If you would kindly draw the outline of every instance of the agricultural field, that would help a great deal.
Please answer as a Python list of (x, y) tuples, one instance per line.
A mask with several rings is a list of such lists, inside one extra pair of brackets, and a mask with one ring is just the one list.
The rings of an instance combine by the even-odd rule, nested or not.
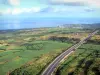
[[(77, 32), (81, 31), (82, 30), (74, 29), (70, 29), (72, 30), (67, 29), (63, 29), (63, 30), (59, 28), (44, 28), (40, 29), (33, 29), (21, 30), (5, 31), (0, 32), (0, 75), (4, 75), (8, 74), (17, 68), (24, 67), (25, 67), (26, 63), (28, 66), (29, 64), (36, 65), (32, 68), (35, 70), (30, 70), (30, 71), (34, 72), (34, 75), (38, 73), (50, 62), (60, 53), (64, 50), (65, 50), (73, 44), (73, 42), (67, 41), (67, 38), (65, 43), (61, 40), (60, 39), (58, 40), (55, 39), (55, 41), (51, 39), (50, 38), (56, 34), (57, 35), (62, 34), (62, 32), (66, 32), (66, 35), (68, 31), (68, 33), (72, 33), (76, 31)], [(41, 70), (36, 70), (39, 68)], [(32, 67), (28, 68), (30, 69)], [(40, 66), (41, 63), (41, 68)]]
[[(48, 41), (37, 41), (33, 43), (32, 46), (31, 46), (28, 48), (24, 46), (22, 47), (24, 48), (20, 47), (18, 49), (16, 48), (12, 50), (8, 50), (0, 53), (0, 67), (1, 75), (3, 75), (7, 72), (11, 71), (21, 66), (29, 61), (34, 59), (38, 59), (40, 57), (44, 54), (48, 54), (46, 53), (50, 54), (48, 53), (52, 52), (56, 53), (57, 51), (59, 54), (60, 50), (61, 50), (65, 49), (70, 46), (72, 45), (67, 43), (63, 43)], [(46, 46), (43, 46), (44, 45)]]
[[(20, 30), (4, 31), (0, 32), (0, 75), (40, 75), (41, 72), (47, 67), (50, 62), (61, 53), (70, 47), (74, 44), (85, 38), (88, 34), (92, 32), (92, 30), (77, 29), (75, 28), (71, 29), (65, 28), (40, 28), (38, 29), (26, 29)], [(93, 40), (97, 38), (99, 35), (99, 33), (97, 37), (96, 35), (93, 39)], [(84, 51), (83, 48), (82, 50)], [(81, 52), (80, 50), (79, 52)]]

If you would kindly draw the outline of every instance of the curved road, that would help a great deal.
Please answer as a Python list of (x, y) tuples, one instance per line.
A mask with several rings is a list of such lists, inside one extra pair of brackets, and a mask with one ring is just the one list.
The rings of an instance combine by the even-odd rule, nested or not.
[(67, 55), (68, 55), (79, 47), (89, 39), (99, 31), (97, 30), (92, 33), (87, 36), (89, 37), (87, 37), (78, 43), (74, 45), (61, 54), (56, 58), (55, 59), (54, 61), (50, 63), (48, 67), (45, 69), (41, 75), (52, 75), (52, 74), (57, 66), (58, 66), (61, 60)]

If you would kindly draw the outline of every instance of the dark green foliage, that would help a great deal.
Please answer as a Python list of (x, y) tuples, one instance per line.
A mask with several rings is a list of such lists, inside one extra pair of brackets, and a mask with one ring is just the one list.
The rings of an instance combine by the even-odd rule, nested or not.
[(80, 41), (80, 39), (71, 38), (65, 37), (59, 37), (53, 36), (48, 39), (49, 40), (58, 41), (65, 42), (69, 42), (76, 43)]

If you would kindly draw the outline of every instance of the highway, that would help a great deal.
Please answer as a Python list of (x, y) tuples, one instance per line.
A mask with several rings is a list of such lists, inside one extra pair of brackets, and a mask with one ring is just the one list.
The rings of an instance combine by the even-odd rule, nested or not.
[(52, 75), (52, 74), (57, 66), (59, 65), (61, 60), (67, 55), (68, 55), (72, 52), (76, 50), (78, 48), (89, 39), (99, 31), (97, 30), (95, 31), (90, 34), (84, 39), (82, 40), (78, 43), (74, 45), (62, 53), (57, 57), (54, 59), (55, 60), (48, 65), (50, 66), (47, 66), (47, 67), (43, 72), (41, 75)]

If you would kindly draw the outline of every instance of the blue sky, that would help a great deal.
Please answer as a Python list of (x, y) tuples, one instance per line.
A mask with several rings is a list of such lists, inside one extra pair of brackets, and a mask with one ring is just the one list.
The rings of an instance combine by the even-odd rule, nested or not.
[(39, 17), (46, 18), (60, 18), (58, 19), (63, 18), (68, 18), (66, 19), (71, 18), (86, 19), (100, 19), (100, 0), (0, 0), (0, 19), (7, 18), (15, 18), (17, 17), (22, 18), (26, 17), (31, 18), (29, 17), (34, 18), (41, 18)]

